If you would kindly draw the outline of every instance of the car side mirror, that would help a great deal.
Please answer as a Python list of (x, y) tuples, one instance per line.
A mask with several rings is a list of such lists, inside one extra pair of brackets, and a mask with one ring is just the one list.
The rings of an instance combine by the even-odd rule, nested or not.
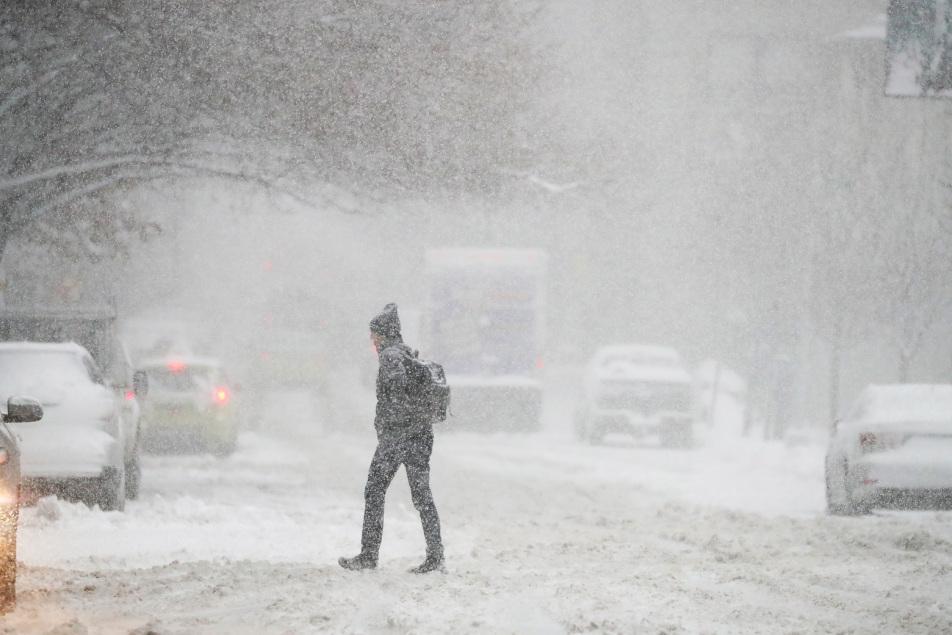
[(7, 414), (3, 416), (3, 421), (10, 423), (25, 423), (39, 421), (43, 416), (43, 410), (41, 405), (37, 400), (23, 397), (11, 397), (7, 403)]
[(141, 371), (135, 371), (133, 375), (133, 390), (136, 397), (141, 399), (147, 397), (149, 390), (149, 384), (147, 372), (139, 370)]

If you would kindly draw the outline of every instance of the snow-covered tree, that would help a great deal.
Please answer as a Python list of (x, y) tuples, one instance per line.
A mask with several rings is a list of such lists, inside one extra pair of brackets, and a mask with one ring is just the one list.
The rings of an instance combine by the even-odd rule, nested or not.
[(812, 233), (809, 316), (815, 334), (827, 343), (830, 355), (829, 398), (831, 422), (838, 417), (840, 400), (840, 374), (844, 354), (851, 348), (869, 338), (875, 321), (875, 304), (879, 292), (876, 271), (870, 264), (875, 258), (875, 224), (870, 222), (868, 212), (855, 198), (855, 192), (834, 199), (828, 207), (816, 211)]
[(149, 221), (124, 212), (115, 199), (127, 188), (199, 177), (237, 179), (276, 189), (313, 204), (307, 185), (322, 179), (413, 189), (439, 187), (491, 191), (525, 150), (518, 116), (531, 90), (535, 62), (522, 34), (533, 15), (504, 0), (470, 3), (327, 0), (269, 3), (262, 0), (224, 0), (212, 3), (41, 0), (6, 3), (0, 9), (0, 129), (5, 142), (0, 154), (0, 258), (7, 240), (28, 229), (31, 237), (42, 239), (47, 233), (78, 233), (91, 254), (115, 248), (117, 237), (151, 232)]
[(952, 232), (948, 226), (949, 208), (941, 208), (933, 210), (912, 206), (904, 209), (896, 209), (888, 222), (884, 222), (878, 241), (880, 288), (877, 316), (898, 349), (897, 375), (900, 382), (909, 381), (910, 365), (920, 350), (926, 337), (942, 315), (952, 306)]

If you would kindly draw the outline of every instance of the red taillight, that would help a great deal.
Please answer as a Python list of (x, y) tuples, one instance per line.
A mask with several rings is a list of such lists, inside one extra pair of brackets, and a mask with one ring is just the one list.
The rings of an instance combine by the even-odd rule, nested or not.
[(135, 392), (132, 390), (127, 390), (125, 393), (125, 398), (128, 402), (129, 401), (135, 400), (136, 396)]
[(217, 404), (223, 405), (227, 403), (229, 399), (230, 395), (227, 389), (228, 388), (220, 387), (215, 389), (214, 394), (214, 399)]
[(167, 367), (169, 371), (176, 374), (184, 371), (186, 366), (185, 363), (179, 360), (172, 360), (167, 363)]
[(877, 438), (875, 434), (867, 432), (859, 434), (859, 441), (860, 447), (862, 451), (869, 451), (874, 449), (877, 445)]
[(537, 370), (544, 370), (545, 366), (545, 363), (543, 358), (542, 357), (538, 357), (535, 361), (535, 366)]
[(901, 432), (886, 430), (882, 430), (876, 433), (866, 432), (859, 434), (859, 445), (862, 452), (877, 452), (895, 449), (900, 447), (906, 442), (908, 435)]

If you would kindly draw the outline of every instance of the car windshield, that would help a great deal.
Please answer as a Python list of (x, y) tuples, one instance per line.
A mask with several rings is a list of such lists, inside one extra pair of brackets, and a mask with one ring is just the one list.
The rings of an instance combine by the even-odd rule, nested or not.
[(18, 350), (0, 351), (0, 386), (5, 392), (14, 391), (29, 391), (45, 387), (58, 387), (90, 382), (89, 374), (80, 356), (75, 353), (66, 351)]
[(168, 392), (207, 392), (213, 389), (218, 375), (217, 369), (206, 366), (182, 365), (171, 365), (163, 367), (156, 367), (146, 370), (149, 378), (150, 389)]
[(615, 353), (609, 354), (602, 358), (601, 365), (606, 366), (622, 363), (626, 364), (671, 367), (678, 366), (677, 361), (670, 357), (637, 353)]

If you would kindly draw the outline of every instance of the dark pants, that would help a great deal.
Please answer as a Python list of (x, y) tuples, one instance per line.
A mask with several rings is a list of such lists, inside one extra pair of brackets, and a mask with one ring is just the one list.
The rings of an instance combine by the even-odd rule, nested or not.
[(420, 515), (427, 546), (427, 554), (442, 555), (442, 547), (439, 518), (433, 499), (429, 483), (429, 461), (433, 444), (433, 432), (429, 428), (414, 432), (381, 432), (378, 436), (378, 445), (370, 466), (365, 492), (365, 507), (362, 538), (362, 553), (377, 556), (382, 538), (386, 491), (401, 464), (405, 466), (414, 505)]

